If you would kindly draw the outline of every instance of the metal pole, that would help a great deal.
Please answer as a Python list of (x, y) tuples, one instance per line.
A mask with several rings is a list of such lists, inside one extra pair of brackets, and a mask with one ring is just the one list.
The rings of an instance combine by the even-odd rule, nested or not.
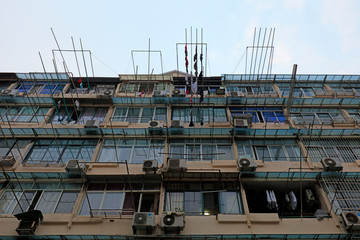
[(289, 95), (287, 105), (287, 112), (286, 121), (289, 122), (290, 120), (290, 113), (292, 104), (293, 96), (294, 86), (296, 78), (297, 64), (294, 64), (293, 67), (292, 75), (291, 79)]

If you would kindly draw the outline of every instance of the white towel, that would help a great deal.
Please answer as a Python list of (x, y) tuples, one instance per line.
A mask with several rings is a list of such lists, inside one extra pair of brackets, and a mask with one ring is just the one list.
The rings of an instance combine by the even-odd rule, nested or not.
[(294, 210), (296, 209), (297, 205), (297, 200), (295, 195), (292, 190), (289, 194), (290, 199), (291, 203), (291, 209)]
[(276, 211), (278, 210), (278, 206), (275, 194), (273, 190), (272, 189), (270, 194), (272, 199), (273, 207)]
[(267, 205), (270, 210), (272, 207), (272, 202), (270, 194), (268, 190), (266, 190), (266, 196), (268, 204), (269, 205)]

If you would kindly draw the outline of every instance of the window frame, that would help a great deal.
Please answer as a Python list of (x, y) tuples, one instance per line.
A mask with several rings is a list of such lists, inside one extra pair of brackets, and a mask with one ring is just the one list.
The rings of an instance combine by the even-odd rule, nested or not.
[[(111, 121), (117, 122), (119, 120), (113, 120), (116, 119), (124, 119), (119, 121), (120, 122), (129, 122), (130, 124), (143, 123), (147, 123), (151, 121), (160, 120), (164, 122), (168, 121), (167, 120), (167, 114), (168, 110), (167, 107), (126, 107), (116, 106), (114, 110), (111, 119)], [(118, 109), (126, 109), (126, 111), (125, 115), (121, 115), (115, 116), (117, 108)], [(144, 112), (144, 109), (152, 109), (152, 115), (151, 117), (145, 116), (143, 116)], [(138, 109), (139, 109), (139, 114), (138, 112), (137, 117), (131, 116), (129, 116), (130, 111), (132, 111), (132, 109), (136, 109), (134, 111)], [(166, 111), (164, 115), (159, 115), (159, 116), (156, 114), (158, 109), (162, 109), (161, 110), (165, 109)], [(143, 118), (146, 118), (151, 118), (147, 121), (144, 121)]]

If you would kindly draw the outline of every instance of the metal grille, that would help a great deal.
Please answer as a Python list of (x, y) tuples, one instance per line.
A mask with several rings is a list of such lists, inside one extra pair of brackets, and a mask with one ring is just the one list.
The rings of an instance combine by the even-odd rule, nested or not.
[(320, 183), (323, 188), (327, 194), (329, 200), (332, 205), (332, 209), (334, 210), (336, 214), (340, 214), (343, 211), (360, 211), (360, 177), (352, 177), (332, 176), (328, 176), (320, 178)]
[(360, 160), (360, 139), (302, 139), (311, 161), (315, 162), (319, 162), (323, 158), (334, 158), (338, 159), (342, 162), (353, 162), (356, 160)]

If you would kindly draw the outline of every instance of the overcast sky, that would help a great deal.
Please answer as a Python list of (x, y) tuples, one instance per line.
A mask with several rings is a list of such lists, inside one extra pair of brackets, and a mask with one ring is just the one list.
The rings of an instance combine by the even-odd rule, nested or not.
[[(71, 37), (74, 38), (76, 49), (81, 50), (79, 39), (81, 38), (84, 50), (91, 50), (95, 76), (114, 76), (118, 73), (133, 73), (131, 50), (148, 50), (150, 38), (150, 49), (162, 51), (163, 72), (177, 69), (176, 43), (185, 42), (185, 28), (188, 28), (188, 41), (190, 41), (190, 27), (193, 26), (193, 41), (195, 41), (195, 29), (204, 28), (204, 40), (208, 48), (208, 61), (207, 76), (229, 73), (245, 73), (245, 49), (252, 44), (255, 29), (275, 28), (273, 68), (272, 73), (291, 73), (293, 64), (298, 64), (298, 73), (337, 74), (359, 74), (360, 54), (360, 1), (352, 0), (306, 0), (270, 1), (266, 0), (252, 1), (187, 1), (96, 1), (87, 0), (81, 1), (65, 0), (59, 1), (21, 0), (7, 1), (3, 0), (0, 4), (0, 72), (32, 72), (43, 71), (38, 52), (42, 55), (46, 71), (51, 72), (55, 70), (52, 60), (52, 49), (58, 49), (50, 29), (53, 28), (61, 49), (73, 49)], [(134, 60), (140, 74), (148, 72), (147, 53), (134, 53)], [(74, 53), (66, 52), (64, 56), (69, 69), (75, 76), (79, 75)], [(158, 51), (151, 54), (150, 69), (154, 69), (154, 73), (161, 73), (160, 55)], [(179, 70), (184, 71), (184, 50), (182, 45), (178, 52), (179, 62)], [(81, 75), (85, 75), (85, 68), (81, 52), (77, 52)], [(54, 52), (59, 70), (64, 71), (59, 52)], [(88, 52), (84, 52), (88, 74), (92, 76)]]

